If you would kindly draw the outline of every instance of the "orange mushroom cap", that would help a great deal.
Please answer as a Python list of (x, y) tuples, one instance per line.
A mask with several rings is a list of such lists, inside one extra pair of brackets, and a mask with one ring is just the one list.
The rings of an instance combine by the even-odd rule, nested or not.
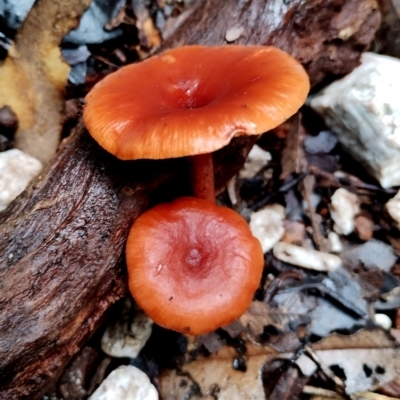
[(274, 47), (248, 46), (230, 46), (221, 47), (187, 46), (170, 50), (139, 63), (126, 66), (102, 80), (87, 94), (83, 117), (87, 128), (96, 141), (105, 149), (121, 159), (137, 159), (141, 158), (158, 159), (178, 157), (212, 152), (227, 145), (234, 136), (245, 134), (260, 134), (279, 125), (296, 112), (305, 101), (309, 88), (309, 79), (302, 66), (288, 54)]
[(179, 198), (171, 203), (158, 205), (137, 218), (130, 232), (127, 243), (126, 251), (130, 291), (139, 305), (155, 322), (164, 327), (185, 333), (197, 335), (212, 331), (233, 321), (246, 311), (259, 284), (263, 268), (263, 254), (260, 243), (251, 233), (246, 222), (234, 211), (201, 199), (191, 198)]

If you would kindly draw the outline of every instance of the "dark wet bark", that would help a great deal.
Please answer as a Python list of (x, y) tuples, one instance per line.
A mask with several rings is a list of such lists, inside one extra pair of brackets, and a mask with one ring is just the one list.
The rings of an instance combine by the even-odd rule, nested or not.
[[(121, 162), (100, 149), (80, 124), (75, 133), (64, 146), (52, 164), (27, 191), (0, 215), (0, 399), (37, 399), (57, 377), (71, 357), (94, 331), (105, 311), (126, 293), (123, 258), (124, 244), (130, 227), (135, 218), (152, 204), (186, 192), (183, 182), (187, 181), (185, 160)], [(372, 39), (379, 22), (379, 16), (372, 1), (356, 0), (246, 0), (230, 0), (226, 1), (198, 0), (193, 10), (174, 34), (164, 43), (164, 48), (193, 43), (223, 45), (226, 32), (230, 27), (243, 27), (243, 34), (236, 42), (243, 44), (273, 44), (286, 50), (303, 62), (315, 84), (330, 74), (342, 74), (348, 72), (357, 64), (360, 54)], [(239, 169), (254, 139), (238, 139), (216, 155), (216, 184), (220, 187)]]

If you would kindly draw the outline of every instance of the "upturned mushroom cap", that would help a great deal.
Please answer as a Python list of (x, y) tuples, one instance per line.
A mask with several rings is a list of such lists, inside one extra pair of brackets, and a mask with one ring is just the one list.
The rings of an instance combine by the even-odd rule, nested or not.
[(301, 65), (285, 52), (273, 47), (249, 46), (230, 46), (219, 47), (189, 46), (173, 49), (136, 64), (129, 65), (108, 76), (96, 85), (87, 96), (83, 117), (88, 130), (97, 142), (108, 151), (121, 159), (137, 159), (141, 158), (158, 159), (177, 157), (212, 152), (227, 145), (234, 136), (246, 134), (260, 134), (279, 125), (296, 112), (305, 101), (309, 88), (309, 79)]
[(140, 216), (135, 222), (129, 234), (126, 251), (130, 291), (139, 305), (155, 322), (164, 327), (193, 335), (203, 334), (228, 324), (238, 318), (249, 306), (260, 281), (264, 262), (260, 243), (251, 233), (246, 222), (232, 210), (197, 198), (180, 198), (171, 203), (158, 205)]

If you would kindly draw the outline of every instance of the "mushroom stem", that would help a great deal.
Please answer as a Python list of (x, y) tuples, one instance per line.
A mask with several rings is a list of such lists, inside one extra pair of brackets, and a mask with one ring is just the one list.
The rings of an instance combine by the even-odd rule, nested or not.
[(191, 157), (192, 165), (191, 175), (192, 181), (192, 185), (193, 195), (198, 198), (204, 199), (215, 203), (214, 177), (212, 154), (210, 153), (196, 155)]

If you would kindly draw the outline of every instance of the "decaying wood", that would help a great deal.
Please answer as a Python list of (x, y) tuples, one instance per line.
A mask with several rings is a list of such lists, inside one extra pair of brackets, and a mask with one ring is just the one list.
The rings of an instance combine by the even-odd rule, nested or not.
[[(185, 181), (185, 160), (121, 162), (100, 149), (87, 134), (82, 126), (78, 126), (77, 131), (62, 148), (52, 165), (39, 179), (0, 216), (0, 399), (37, 399), (95, 329), (104, 313), (114, 302), (125, 294), (123, 259), (123, 247), (130, 226), (134, 219), (151, 204), (186, 192), (181, 183)], [(342, 74), (352, 69), (358, 61), (360, 53), (372, 39), (379, 22), (379, 15), (374, 1), (356, 0), (293, 0), (289, 1), (273, 0), (223, 1), (197, 0), (193, 10), (165, 43), (163, 48), (192, 43), (223, 44), (227, 30), (233, 27), (242, 27), (244, 31), (236, 43), (249, 44), (273, 44), (286, 50), (304, 63), (314, 83), (318, 82), (328, 74)], [(240, 166), (252, 143), (241, 138), (216, 155), (217, 166), (216, 175), (218, 185), (223, 185)]]
[(296, 0), (253, 0), (243, 1), (231, 0), (218, 2), (210, 0), (196, 2), (184, 21), (172, 36), (164, 42), (163, 48), (175, 47), (187, 44), (223, 44), (228, 31), (233, 28), (242, 28), (242, 33), (234, 44), (272, 45), (280, 48), (291, 54), (306, 67), (313, 85), (321, 81), (328, 75), (342, 75), (348, 73), (358, 65), (360, 52), (364, 51), (371, 42), (380, 23), (380, 14), (375, 0), (329, 0), (325, 1), (313, 0), (300, 1)]

